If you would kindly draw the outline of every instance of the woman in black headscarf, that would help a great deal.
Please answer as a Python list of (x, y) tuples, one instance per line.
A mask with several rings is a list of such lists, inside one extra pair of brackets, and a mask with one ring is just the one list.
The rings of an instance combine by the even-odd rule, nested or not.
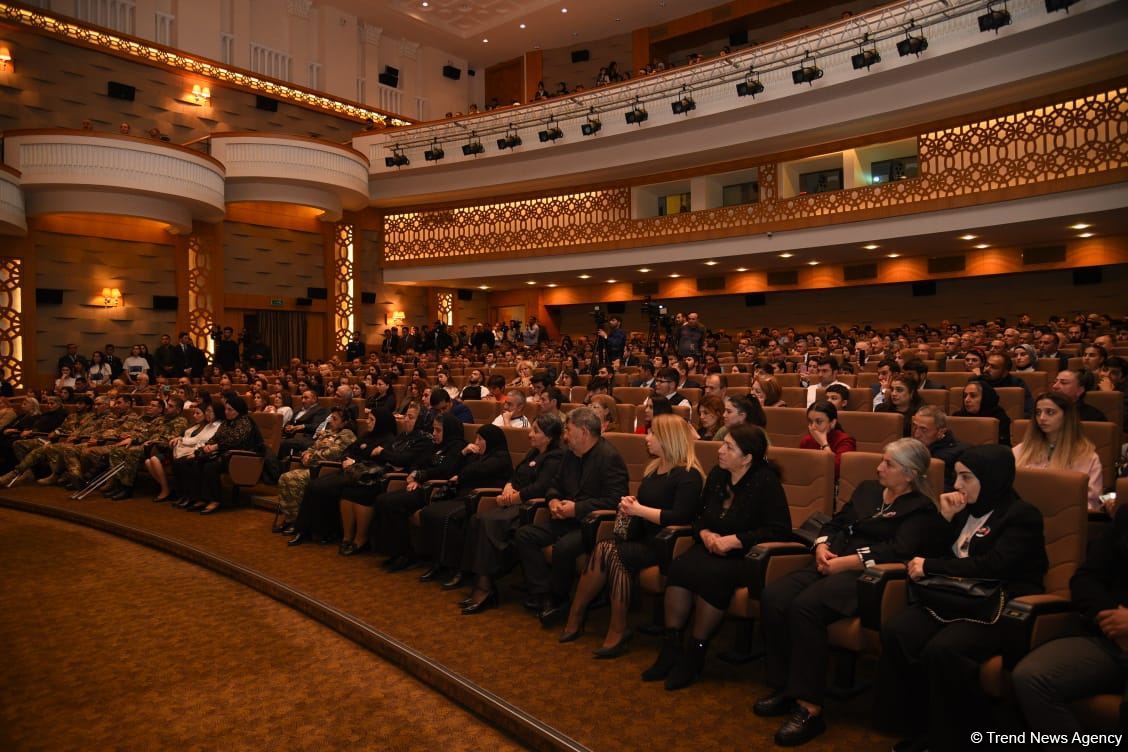
[[(373, 426), (365, 435), (346, 449), (340, 473), (321, 473), (307, 485), (294, 526), (294, 535), (288, 541), (288, 545), (297, 546), (316, 536), (323, 543), (342, 536), (343, 530), (339, 510), (342, 493), (346, 487), (356, 483), (361, 473), (384, 464), (383, 452), (390, 447), (397, 436), (397, 426), (394, 414), (388, 408), (379, 408), (370, 411)], [(351, 529), (348, 536), (351, 542), (353, 533)]]
[(437, 492), (443, 499), (434, 498), (420, 513), (424, 554), (432, 557), (433, 565), (419, 580), (426, 582), (439, 579), (449, 573), (454, 576), (443, 582), (443, 589), (454, 589), (462, 586), (465, 578), (460, 569), (469, 507), (474, 488), (502, 487), (512, 474), (513, 466), (505, 433), (500, 427), (489, 424), (479, 428), (475, 441), (463, 447), (461, 465), (451, 479), (452, 488), (444, 493)]
[(245, 400), (234, 392), (225, 392), (223, 396), (224, 406), (224, 421), (215, 433), (211, 441), (201, 449), (200, 466), (194, 476), (196, 484), (189, 495), (195, 502), (187, 511), (197, 511), (202, 515), (213, 514), (221, 509), (221, 476), (226, 472), (229, 461), (229, 452), (236, 450), (249, 451), (262, 455), (265, 450), (263, 439), (257, 427), (248, 414), (249, 408)]
[(963, 408), (952, 415), (960, 417), (981, 417), (996, 418), (999, 423), (999, 444), (1007, 447), (1011, 446), (1010, 426), (1011, 419), (1004, 409), (1000, 406), (998, 394), (992, 386), (979, 380), (971, 380), (963, 389)]
[[(390, 555), (384, 566), (389, 571), (399, 571), (413, 565), (416, 559), (410, 543), (410, 516), (426, 504), (425, 482), (432, 480), (448, 480), (458, 472), (462, 462), (462, 450), (465, 446), (462, 423), (452, 414), (448, 412), (433, 417), (433, 449), (421, 461), (413, 465), (408, 475), (405, 490), (382, 493), (375, 498), (372, 505), (377, 521), (377, 532), (382, 550)], [(353, 498), (346, 492), (345, 498)]]
[[(1001, 651), (1003, 634), (996, 612), (982, 618), (940, 608), (920, 590), (916, 600), (883, 628), (876, 710), (879, 723), (910, 734), (903, 749), (958, 750), (966, 748), (971, 731), (994, 727), (990, 714), (990, 700), (979, 687), (980, 664)], [(994, 580), (1002, 584), (1001, 600), (1043, 592), (1043, 578), (1048, 568), (1041, 512), (1017, 496), (1014, 490), (1015, 466), (1012, 451), (1000, 445), (983, 445), (966, 449), (956, 462), (955, 491), (940, 496), (940, 513), (947, 520), (951, 543), (948, 556), (933, 558), (914, 557), (907, 564), (911, 580), (937, 576)]]

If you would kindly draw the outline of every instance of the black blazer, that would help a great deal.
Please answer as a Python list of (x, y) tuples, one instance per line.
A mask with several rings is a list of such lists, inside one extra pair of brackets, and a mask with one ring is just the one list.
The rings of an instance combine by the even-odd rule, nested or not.
[(546, 494), (551, 483), (555, 480), (564, 457), (564, 450), (558, 446), (550, 449), (542, 454), (534, 449), (527, 453), (514, 471), (511, 482), (519, 492), (523, 502), (542, 497)]
[(955, 559), (951, 549), (974, 508), (973, 504), (957, 514), (948, 525), (948, 540), (945, 558), (926, 558), (924, 567), (926, 574), (1004, 580), (1008, 598), (1044, 592), (1043, 580), (1048, 568), (1048, 560), (1046, 555), (1042, 514), (1035, 506), (1016, 498), (1002, 506), (997, 507), (983, 525), (971, 538), (968, 557)]
[(546, 500), (570, 500), (575, 502), (575, 521), (579, 521), (596, 509), (615, 509), (623, 496), (627, 495), (629, 474), (625, 463), (617, 449), (601, 436), (597, 443), (582, 457), (577, 457), (572, 451), (566, 451), (559, 471), (545, 494)]
[(951, 537), (945, 521), (931, 501), (922, 494), (911, 491), (897, 498), (886, 512), (879, 513), (883, 503), (883, 488), (877, 481), (869, 480), (859, 484), (850, 500), (820, 531), (816, 544), (826, 542), (835, 555), (858, 555), (866, 566), (883, 563), (904, 562), (916, 556), (942, 556), (945, 542), (950, 545)]
[(1077, 569), (1070, 582), (1071, 595), (1087, 622), (1094, 628), (1097, 615), (1100, 611), (1115, 609), (1128, 603), (1128, 503), (1117, 508), (1113, 522), (1104, 533), (1090, 544), (1085, 562)]
[(776, 471), (765, 463), (750, 469), (732, 489), (732, 502), (727, 512), (722, 505), (729, 494), (730, 472), (717, 466), (710, 471), (701, 495), (702, 512), (694, 524), (694, 535), (700, 541), (700, 531), (706, 529), (721, 535), (736, 534), (741, 543), (741, 549), (729, 553), (730, 556), (743, 556), (749, 548), (761, 542), (791, 540), (791, 518), (785, 492)]
[(303, 435), (312, 437), (317, 428), (325, 420), (329, 413), (329, 409), (318, 404), (314, 406), (304, 413), (299, 418), (298, 411), (295, 411), (295, 415), (291, 425), (301, 426), (301, 430), (292, 435)]

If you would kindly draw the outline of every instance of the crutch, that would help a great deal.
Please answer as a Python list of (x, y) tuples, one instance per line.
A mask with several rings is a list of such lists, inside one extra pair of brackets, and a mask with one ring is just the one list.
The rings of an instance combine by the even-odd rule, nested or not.
[(116, 476), (125, 466), (126, 462), (121, 462), (116, 465), (103, 472), (94, 479), (85, 487), (71, 496), (70, 498), (74, 500), (81, 500), (86, 498), (89, 494), (105, 485), (110, 480)]

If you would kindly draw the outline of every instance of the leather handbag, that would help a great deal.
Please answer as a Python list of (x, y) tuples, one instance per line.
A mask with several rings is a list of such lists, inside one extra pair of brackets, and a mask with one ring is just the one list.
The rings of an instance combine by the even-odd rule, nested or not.
[(921, 604), (930, 615), (941, 623), (967, 622), (990, 625), (996, 623), (1001, 616), (1006, 599), (1003, 583), (999, 580), (932, 575), (911, 582), (910, 591), (913, 601)]

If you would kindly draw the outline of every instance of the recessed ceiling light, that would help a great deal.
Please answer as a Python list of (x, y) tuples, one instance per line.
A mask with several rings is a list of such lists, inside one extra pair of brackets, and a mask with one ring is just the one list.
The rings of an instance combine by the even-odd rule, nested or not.
[(486, 285), (480, 285), (478, 289), (484, 290), (488, 290), (490, 286)]
[(535, 282), (536, 281), (530, 280), (525, 283), (528, 285), (534, 285), (537, 283)]
[(582, 274), (578, 276), (581, 279), (590, 279), (592, 275), (586, 274)]
[(1078, 235), (1079, 238), (1089, 238), (1095, 236), (1095, 233), (1089, 232), (1083, 232)]
[(608, 279), (607, 282), (609, 284), (613, 284), (617, 282), (617, 280), (615, 279)]
[(718, 264), (718, 262), (714, 260), (710, 260), (710, 261), (703, 262), (709, 266), (714, 266)]
[(1078, 230), (1085, 230), (1091, 227), (1091, 225), (1086, 223), (1076, 223), (1078, 224), (1071, 225), (1069, 229)]
[(811, 266), (815, 266), (819, 265), (820, 262), (816, 260), (813, 260), (806, 263)]
[(565, 7), (563, 8), (561, 8), (561, 13), (565, 14), (568, 13), (568, 9)]
[(679, 278), (681, 275), (677, 273), (672, 273), (668, 276), (671, 278)]
[(520, 29), (526, 29), (526, 24), (522, 23), (518, 25)]
[(558, 285), (555, 283), (549, 283), (547, 286), (547, 287), (552, 288), (556, 288)]
[(739, 267), (735, 270), (738, 272), (747, 272), (748, 270), (747, 268), (743, 267)]
[(866, 250), (875, 250), (879, 248), (879, 245), (872, 243), (871, 243), (864, 246), (862, 247)]
[(425, 0), (421, 3), (421, 6), (425, 8), (428, 7), (429, 7), (429, 2), (428, 2)]
[(961, 240), (969, 241), (977, 239), (978, 236), (971, 234), (967, 234), (960, 236)]
[(489, 39), (487, 38), (483, 38), (482, 41), (484, 43), (488, 43), (489, 41)]
[(888, 255), (887, 253), (887, 258), (893, 259), (898, 258), (902, 255), (898, 253), (889, 253)]
[(780, 258), (788, 259), (793, 257), (794, 254), (787, 252), (780, 254)]
[(984, 243), (980, 243), (980, 244), (975, 245), (975, 248), (980, 249), (986, 249), (990, 247), (989, 244)]
[(637, 270), (641, 273), (648, 273), (652, 270), (650, 268), (642, 267), (644, 268), (640, 268)]

